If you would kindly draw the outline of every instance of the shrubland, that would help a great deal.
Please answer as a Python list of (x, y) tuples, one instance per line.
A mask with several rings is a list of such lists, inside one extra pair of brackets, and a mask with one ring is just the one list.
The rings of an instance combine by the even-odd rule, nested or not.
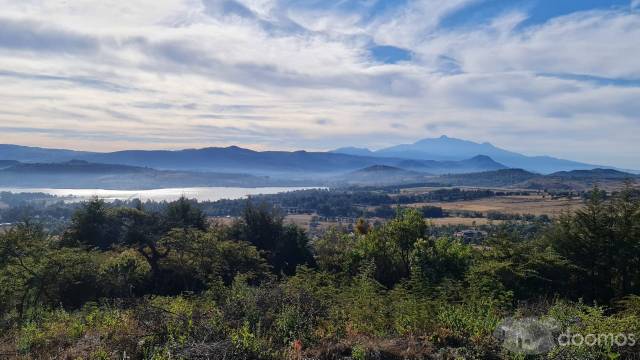
[[(351, 234), (335, 228), (312, 240), (300, 228), (285, 223), (275, 208), (247, 204), (239, 219), (231, 224), (209, 223), (196, 203), (183, 198), (161, 209), (145, 209), (143, 204), (127, 208), (114, 207), (97, 199), (82, 204), (65, 230), (53, 236), (36, 223), (28, 220), (0, 234), (0, 357), (23, 359), (430, 359), (477, 359), (526, 358), (503, 348), (494, 331), (505, 317), (554, 318), (561, 330), (575, 333), (640, 334), (640, 200), (630, 189), (608, 198), (594, 188), (585, 207), (525, 236), (507, 224), (480, 245), (470, 245), (446, 236), (435, 236), (420, 210), (398, 210), (394, 219), (374, 226), (360, 220)], [(640, 351), (639, 345), (600, 344), (596, 346), (564, 346), (537, 357), (606, 359), (629, 358)]]

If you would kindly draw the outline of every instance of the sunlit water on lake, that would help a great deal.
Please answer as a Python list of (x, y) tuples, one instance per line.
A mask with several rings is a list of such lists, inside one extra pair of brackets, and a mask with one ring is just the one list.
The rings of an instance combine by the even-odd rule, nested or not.
[(183, 196), (201, 201), (215, 201), (223, 199), (240, 199), (251, 195), (268, 194), (273, 194), (297, 190), (312, 189), (312, 187), (274, 187), (252, 188), (220, 187), (197, 187), (195, 188), (176, 188), (145, 190), (115, 190), (93, 189), (61, 189), (39, 188), (0, 188), (0, 191), (6, 191), (16, 193), (44, 193), (62, 197), (66, 202), (83, 201), (95, 197), (103, 199), (106, 201), (139, 199), (143, 201), (149, 200), (156, 201), (173, 201)]

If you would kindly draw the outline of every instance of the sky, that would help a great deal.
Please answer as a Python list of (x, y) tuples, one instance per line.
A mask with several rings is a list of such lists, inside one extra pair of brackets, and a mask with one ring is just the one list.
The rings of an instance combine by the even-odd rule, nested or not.
[(624, 1), (571, 0), (79, 0), (0, 0), (0, 143), (104, 151), (127, 149), (171, 149), (237, 145), (259, 150), (325, 150), (345, 146), (377, 148), (443, 135), (481, 142), (532, 155), (544, 154), (593, 163), (640, 169), (640, 0)]

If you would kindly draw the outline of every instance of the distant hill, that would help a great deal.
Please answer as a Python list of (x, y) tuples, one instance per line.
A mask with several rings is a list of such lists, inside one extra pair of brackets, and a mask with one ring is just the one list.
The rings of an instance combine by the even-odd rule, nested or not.
[(74, 159), (79, 159), (90, 153), (86, 152), (70, 150), (35, 147), (7, 144), (0, 144), (0, 159), (15, 160), (23, 162), (38, 162), (43, 163), (68, 161)]
[(488, 142), (480, 143), (444, 136), (424, 139), (411, 144), (403, 144), (375, 151), (359, 148), (343, 148), (332, 151), (337, 153), (360, 154), (368, 154), (369, 156), (401, 158), (422, 160), (457, 161), (470, 158), (477, 155), (485, 155), (500, 163), (512, 168), (520, 168), (539, 173), (547, 174), (559, 171), (584, 170), (592, 169), (599, 166), (574, 161), (561, 159), (548, 156), (528, 156), (496, 147)]
[(356, 171), (350, 172), (342, 176), (337, 177), (335, 181), (340, 184), (355, 185), (384, 185), (410, 183), (423, 182), (429, 177), (429, 174), (412, 171), (396, 167), (384, 165), (374, 165)]
[(607, 169), (598, 168), (590, 170), (583, 170), (563, 171), (554, 173), (547, 176), (549, 178), (556, 178), (576, 180), (598, 179), (601, 180), (613, 180), (628, 179), (637, 178), (637, 175), (612, 169)]
[(582, 191), (589, 190), (596, 185), (606, 189), (613, 190), (621, 188), (626, 180), (639, 180), (640, 176), (612, 169), (598, 169), (589, 170), (578, 170), (558, 172), (547, 175), (538, 174), (521, 169), (503, 169), (499, 170), (473, 173), (443, 175), (432, 178), (431, 181), (437, 183), (448, 184), (452, 186), (506, 187), (540, 190), (563, 190)]
[(15, 161), (11, 166), (5, 167), (5, 172), (21, 174), (70, 174), (112, 174), (135, 173), (142, 173), (155, 171), (153, 169), (114, 164), (108, 164), (92, 163), (82, 160), (69, 160), (71, 161), (56, 163), (23, 163)]
[(427, 172), (438, 174), (445, 174), (450, 173), (454, 174), (496, 170), (502, 169), (506, 169), (507, 167), (495, 161), (489, 157), (484, 155), (478, 155), (471, 158), (458, 161), (415, 160), (402, 160), (396, 163), (395, 165), (401, 168), (411, 170)]
[(414, 171), (427, 172), (434, 174), (455, 174), (506, 169), (506, 166), (495, 161), (489, 157), (483, 155), (479, 155), (472, 158), (458, 161), (446, 161), (424, 160), (403, 160), (397, 161), (394, 165), (400, 168)]
[(602, 169), (598, 168), (591, 170), (580, 170), (557, 172), (549, 175), (536, 177), (519, 184), (520, 187), (543, 190), (575, 190), (582, 191), (591, 189), (596, 185), (606, 190), (613, 190), (622, 188), (627, 180), (637, 182), (640, 178), (638, 175), (610, 169)]
[(500, 170), (474, 173), (451, 175), (444, 175), (433, 179), (434, 181), (455, 186), (470, 186), (493, 187), (506, 187), (515, 185), (541, 176), (540, 175), (521, 169), (502, 169)]
[[(300, 179), (315, 179), (321, 176), (329, 177), (375, 165), (398, 166), (407, 159), (384, 157), (373, 157), (334, 153), (297, 151), (292, 152), (280, 151), (255, 151), (234, 146), (222, 148), (187, 149), (174, 151), (160, 150), (145, 151), (141, 150), (130, 150), (107, 153), (87, 152), (77, 152), (54, 149), (50, 155), (42, 148), (23, 147), (22, 151), (15, 145), (0, 146), (0, 158), (28, 162), (61, 162), (77, 159), (94, 163), (127, 165), (165, 170), (231, 173), (242, 173)], [(459, 161), (436, 161), (414, 160), (412, 169), (436, 174), (494, 170), (506, 167), (487, 157), (476, 157)], [(56, 159), (54, 160), (37, 160), (39, 154), (45, 159)], [(4, 154), (3, 149), (8, 150)]]
[(221, 186), (238, 187), (286, 186), (302, 185), (293, 181), (279, 180), (242, 174), (222, 173), (207, 173), (176, 171), (162, 171), (149, 168), (110, 164), (92, 163), (76, 160), (60, 163), (16, 163), (0, 170), (0, 187), (41, 188), (90, 188), (113, 189), (133, 189), (137, 190), (161, 188)]
[[(469, 159), (464, 160), (464, 159), (457, 162), (461, 168), (468, 169), (475, 171), (494, 170), (507, 169), (508, 167), (496, 161), (490, 157), (486, 155), (477, 155)], [(451, 161), (447, 163), (456, 163)]]
[(420, 175), (419, 173), (391, 166), (383, 165), (375, 165), (356, 171), (350, 173), (350, 175), (361, 174), (368, 176), (379, 174), (403, 174)]

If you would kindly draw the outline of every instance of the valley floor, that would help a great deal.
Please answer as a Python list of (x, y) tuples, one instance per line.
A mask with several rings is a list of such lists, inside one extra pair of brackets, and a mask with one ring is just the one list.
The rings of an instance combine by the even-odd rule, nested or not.
[(579, 198), (573, 198), (569, 199), (565, 198), (555, 199), (548, 196), (540, 195), (530, 195), (526, 196), (508, 196), (494, 197), (483, 199), (466, 201), (446, 202), (440, 202), (425, 204), (413, 204), (417, 207), (427, 205), (442, 207), (445, 210), (481, 212), (485, 215), (490, 212), (498, 212), (508, 214), (514, 214), (546, 215), (552, 217), (556, 217), (564, 212), (571, 211), (581, 208), (584, 204), (583, 200)]

